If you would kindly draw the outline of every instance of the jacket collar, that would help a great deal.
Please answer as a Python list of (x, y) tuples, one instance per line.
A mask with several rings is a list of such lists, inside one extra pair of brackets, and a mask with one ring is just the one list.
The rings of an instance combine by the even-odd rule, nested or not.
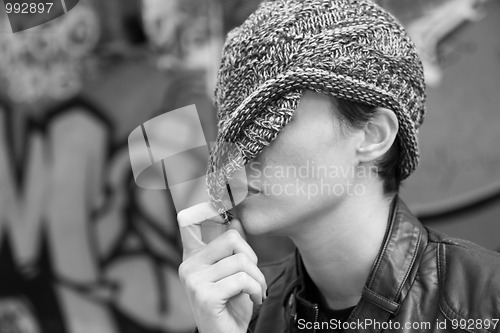
[[(392, 316), (396, 315), (415, 277), (417, 268), (415, 264), (422, 254), (427, 242), (427, 233), (425, 229), (399, 197), (395, 197), (382, 247), (373, 265), (363, 290), (361, 299), (347, 320), (363, 322), (367, 319), (380, 322), (385, 322)], [(296, 317), (297, 301), (296, 294), (297, 288), (304, 277), (300, 268), (302, 264), (300, 256), (296, 251), (294, 266), (290, 272), (292, 276), (285, 295), (284, 304), (292, 320)], [(313, 307), (314, 304), (301, 302), (301, 307)], [(372, 327), (365, 327), (368, 332), (379, 332)]]

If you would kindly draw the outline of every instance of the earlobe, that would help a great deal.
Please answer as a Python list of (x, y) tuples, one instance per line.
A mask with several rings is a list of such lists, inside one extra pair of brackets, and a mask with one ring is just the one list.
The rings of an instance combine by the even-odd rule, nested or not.
[(363, 163), (375, 161), (384, 155), (391, 147), (395, 140), (399, 126), (398, 120), (396, 115), (392, 110), (378, 107), (376, 110), (373, 117), (364, 127), (364, 135), (363, 140), (357, 148), (357, 157), (358, 161)]

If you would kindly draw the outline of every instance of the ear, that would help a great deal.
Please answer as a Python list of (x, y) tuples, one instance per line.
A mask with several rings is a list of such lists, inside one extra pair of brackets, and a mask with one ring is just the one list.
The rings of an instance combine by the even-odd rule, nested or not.
[(396, 115), (392, 110), (378, 107), (373, 117), (365, 126), (363, 130), (364, 134), (363, 138), (359, 143), (356, 152), (357, 157), (359, 162), (371, 162), (375, 161), (384, 155), (391, 147), (395, 140), (399, 126), (398, 120)]

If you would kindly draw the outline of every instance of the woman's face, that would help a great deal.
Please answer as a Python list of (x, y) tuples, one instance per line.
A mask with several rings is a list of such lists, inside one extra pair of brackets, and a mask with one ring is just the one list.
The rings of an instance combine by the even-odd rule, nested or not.
[(289, 236), (301, 230), (309, 220), (329, 213), (350, 196), (363, 194), (363, 184), (356, 184), (356, 146), (359, 141), (361, 132), (346, 133), (345, 129), (341, 133), (341, 124), (335, 113), (330, 99), (326, 95), (310, 92), (305, 92), (293, 117), (274, 141), (246, 166), (247, 178), (249, 186), (249, 195), (237, 208), (237, 212), (247, 232), (251, 234), (269, 233)]

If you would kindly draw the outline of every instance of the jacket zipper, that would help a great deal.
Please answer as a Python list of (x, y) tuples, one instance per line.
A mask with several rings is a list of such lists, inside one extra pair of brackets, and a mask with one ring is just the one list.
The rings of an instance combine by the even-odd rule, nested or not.
[[(318, 322), (319, 312), (318, 305), (316, 304), (314, 304), (315, 314), (315, 318), (313, 324), (317, 323)], [(314, 329), (313, 328), (313, 333), (316, 333), (316, 325), (313, 325)]]

